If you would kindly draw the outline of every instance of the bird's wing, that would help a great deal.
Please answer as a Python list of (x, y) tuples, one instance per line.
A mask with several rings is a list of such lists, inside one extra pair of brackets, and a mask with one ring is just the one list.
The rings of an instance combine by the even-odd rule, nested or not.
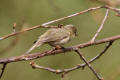
[(70, 33), (67, 31), (60, 28), (58, 29), (51, 29), (49, 30), (41, 36), (40, 35), (40, 40), (44, 42), (49, 42), (54, 41), (61, 40), (69, 36)]

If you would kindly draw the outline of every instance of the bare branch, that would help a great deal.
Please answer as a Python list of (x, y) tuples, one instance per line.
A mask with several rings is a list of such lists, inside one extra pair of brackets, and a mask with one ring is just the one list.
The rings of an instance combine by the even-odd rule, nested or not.
[[(51, 28), (52, 26), (46, 26), (48, 25), (56, 22), (65, 20), (73, 17), (76, 16), (86, 13), (90, 11), (96, 10), (102, 8), (109, 8), (106, 6), (107, 7), (103, 6), (97, 6), (99, 7), (91, 8), (87, 9), (74, 14), (72, 14), (68, 16), (57, 19), (44, 23), (43, 24), (31, 27), (32, 28), (25, 29), (21, 31), (9, 34), (2, 37), (0, 39), (1, 40), (8, 38), (12, 36), (20, 34), (25, 32), (28, 31), (42, 27), (43, 28)], [(116, 10), (117, 12), (117, 9), (116, 8), (112, 8), (112, 10)], [(111, 8), (110, 7), (110, 9), (111, 9)], [(55, 26), (53, 26), (53, 27), (54, 27)]]
[[(33, 61), (31, 62), (30, 63), (32, 67), (33, 68), (37, 69), (35, 68), (40, 69), (46, 70), (57, 74), (66, 73), (68, 73), (75, 70), (81, 68), (83, 68), (88, 65), (86, 63), (80, 64), (79, 64), (76, 66), (71, 68), (65, 69), (54, 69), (49, 67), (41, 66), (38, 65)], [(102, 52), (93, 58), (88, 61), (90, 63), (91, 63), (98, 59), (98, 57), (99, 59), (101, 55), (102, 56), (110, 47), (113, 43), (113, 41), (109, 42), (109, 43)]]
[(91, 63), (90, 65), (88, 61), (87, 63), (87, 61), (83, 55), (82, 55), (81, 51), (77, 48), (74, 49), (75, 51), (86, 64), (90, 69), (97, 78), (99, 80), (103, 80), (103, 78), (99, 76), (99, 75), (96, 71), (91, 65)]
[[(109, 42), (109, 43), (102, 52), (88, 61), (90, 63), (91, 63), (100, 58), (100, 56), (102, 56), (110, 47), (113, 43), (113, 41)], [(78, 64), (78, 65), (72, 68), (67, 69), (70, 71), (68, 72), (70, 72), (77, 69), (82, 68), (83, 68), (88, 64)]]
[(119, 13), (120, 11), (120, 9), (116, 8), (106, 5), (102, 7), (108, 9), (109, 9), (115, 12)]
[(116, 36), (110, 37), (109, 38), (105, 38), (101, 40), (99, 40), (95, 42), (91, 43), (92, 42), (88, 42), (81, 44), (77, 45), (63, 49), (56, 50), (52, 51), (51, 50), (49, 51), (40, 52), (26, 55), (19, 56), (8, 58), (0, 58), (0, 64), (7, 63), (15, 62), (22, 61), (31, 60), (44, 57), (47, 56), (58, 54), (66, 52), (73, 51), (73, 48), (84, 48), (90, 46), (96, 45), (108, 42), (115, 40), (120, 39), (120, 35)]
[(65, 70), (67, 69), (61, 70), (63, 69), (55, 69), (47, 67), (37, 65), (33, 60), (31, 63), (30, 61), (30, 66), (31, 64), (32, 68), (36, 69), (35, 68), (46, 70), (47, 70), (54, 73), (59, 74), (67, 71)]
[(96, 60), (96, 59), (100, 59), (98, 58), (103, 55), (110, 47), (113, 43), (115, 41), (110, 41), (109, 43), (102, 52), (93, 58), (89, 61), (90, 63)]
[(22, 30), (22, 31), (12, 33), (4, 36), (0, 38), (0, 40), (3, 40), (9, 38), (9, 37), (17, 35), (25, 32), (28, 31), (41, 27), (42, 28), (50, 28), (54, 27), (55, 28), (57, 26), (47, 26), (37, 25), (39, 26), (34, 26), (30, 28)]
[(2, 69), (0, 70), (2, 70), (0, 74), (0, 79), (1, 79), (6, 67), (7, 63), (4, 63)]
[(94, 36), (91, 41), (92, 42), (94, 42), (96, 38), (99, 34), (103, 28), (106, 21), (108, 17), (109, 12), (109, 8), (108, 10), (107, 8), (106, 13), (102, 22), (99, 28)]
[(76, 16), (86, 13), (90, 11), (91, 11), (103, 8), (109, 9), (118, 13), (120, 12), (120, 9), (115, 8), (108, 6), (97, 6), (99, 7), (91, 8), (87, 9), (74, 14), (72, 14), (68, 16), (57, 19), (44, 23), (43, 24), (31, 27), (32, 28), (25, 29), (21, 31), (9, 34), (2, 37), (0, 37), (0, 40), (3, 40), (12, 36), (20, 34), (25, 32), (28, 31), (42, 27), (43, 28), (50, 28), (55, 26), (47, 26), (47, 25), (57, 22), (65, 20), (73, 17)]

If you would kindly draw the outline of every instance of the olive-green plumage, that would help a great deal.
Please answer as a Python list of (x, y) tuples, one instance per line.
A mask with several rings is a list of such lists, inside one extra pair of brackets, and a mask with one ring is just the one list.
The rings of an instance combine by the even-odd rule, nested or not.
[(55, 47), (57, 45), (59, 45), (64, 44), (68, 42), (77, 35), (76, 34), (77, 31), (74, 25), (65, 25), (67, 26), (63, 26), (59, 28), (52, 28), (47, 31), (42, 35), (41, 35), (32, 47), (33, 48), (31, 48), (25, 53), (30, 53), (33, 49), (40, 46), (44, 44), (48, 44)]

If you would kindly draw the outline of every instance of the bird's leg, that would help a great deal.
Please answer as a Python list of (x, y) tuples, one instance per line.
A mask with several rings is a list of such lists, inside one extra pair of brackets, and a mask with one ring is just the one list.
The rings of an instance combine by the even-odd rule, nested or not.
[(65, 49), (63, 46), (57, 45), (55, 46), (55, 50), (61, 49)]
[(51, 52), (57, 50), (62, 49), (66, 49), (64, 47), (59, 45), (54, 45), (56, 46), (52, 46), (54, 47), (51, 51)]
[(58, 45), (56, 45), (52, 51), (59, 50), (60, 49), (64, 49), (62, 50), (66, 49), (62, 46)]
[(49, 51), (52, 52), (56, 50), (63, 49), (63, 50), (66, 49), (62, 46), (58, 45), (49, 45), (53, 47), (53, 49)]

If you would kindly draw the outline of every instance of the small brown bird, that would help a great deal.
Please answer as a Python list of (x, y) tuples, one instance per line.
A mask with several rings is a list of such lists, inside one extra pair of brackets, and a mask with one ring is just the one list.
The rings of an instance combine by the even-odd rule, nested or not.
[(56, 47), (56, 46), (64, 44), (68, 42), (73, 38), (76, 36), (77, 30), (75, 26), (70, 24), (70, 25), (61, 26), (60, 28), (52, 28), (47, 31), (42, 35), (41, 35), (35, 43), (26, 53), (26, 54), (30, 53), (33, 49), (40, 46), (44, 44), (49, 44), (51, 46)]

